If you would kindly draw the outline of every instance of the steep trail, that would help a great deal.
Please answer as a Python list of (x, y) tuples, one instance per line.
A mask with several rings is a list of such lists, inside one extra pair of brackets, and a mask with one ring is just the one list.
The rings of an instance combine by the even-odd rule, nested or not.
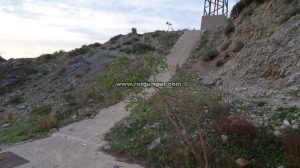
[[(23, 144), (15, 145), (3, 150), (10, 151), (26, 159), (31, 162), (18, 167), (21, 168), (28, 168), (32, 167), (39, 168), (51, 168), (55, 167), (64, 168), (111, 168), (115, 165), (119, 165), (123, 168), (141, 168), (142, 166), (134, 164), (130, 164), (118, 161), (114, 157), (97, 150), (106, 143), (104, 140), (104, 134), (118, 122), (130, 114), (125, 110), (126, 102), (121, 102), (107, 108), (103, 109), (96, 115), (94, 119), (80, 121), (66, 126), (60, 129), (59, 132), (53, 134), (47, 138)], [(186, 31), (179, 39), (167, 57), (168, 70), (160, 74), (155, 77), (157, 81), (162, 82), (170, 81), (172, 74), (174, 74), (177, 66), (181, 66), (191, 54), (200, 39), (200, 31)], [(148, 93), (152, 92), (150, 89)]]

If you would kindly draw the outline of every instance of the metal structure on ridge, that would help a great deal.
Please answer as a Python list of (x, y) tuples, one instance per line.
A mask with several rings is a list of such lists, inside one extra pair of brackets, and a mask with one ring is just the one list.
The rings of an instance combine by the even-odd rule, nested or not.
[(228, 0), (205, 0), (204, 7), (204, 16), (209, 16), (222, 15), (226, 15), (224, 16), (228, 17)]

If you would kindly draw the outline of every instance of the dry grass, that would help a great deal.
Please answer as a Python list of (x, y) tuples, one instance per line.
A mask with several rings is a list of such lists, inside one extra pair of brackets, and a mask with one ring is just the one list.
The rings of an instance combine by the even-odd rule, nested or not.
[(221, 49), (221, 51), (223, 51), (227, 50), (230, 45), (231, 45), (232, 41), (230, 40), (223, 42)]
[(23, 97), (20, 95), (12, 95), (14, 96), (10, 96), (8, 102), (11, 104), (17, 104), (22, 102), (23, 101)]
[(300, 137), (299, 133), (291, 132), (293, 131), (289, 131), (282, 135), (282, 140), (284, 144), (286, 153), (287, 160), (290, 167), (299, 167), (300, 163)]
[(267, 0), (240, 0), (240, 1), (236, 3), (234, 7), (232, 9), (230, 16), (230, 18), (234, 20), (235, 19), (236, 19), (243, 10), (247, 7), (253, 3), (255, 3), (259, 5), (260, 4), (261, 4)]
[(6, 110), (4, 113), (3, 119), (2, 122), (5, 123), (10, 123), (12, 120), (13, 119), (11, 111)]
[(43, 117), (39, 120), (38, 120), (36, 124), (34, 124), (34, 126), (33, 130), (37, 132), (45, 132), (57, 127), (58, 121), (57, 117), (55, 113), (52, 113), (48, 115)]
[[(212, 146), (210, 145), (203, 127), (203, 122), (202, 115), (206, 108), (212, 114), (221, 116), (227, 114), (229, 110), (227, 105), (224, 103), (220, 103), (219, 98), (214, 96), (207, 93), (205, 94), (206, 96), (205, 101), (202, 101), (200, 97), (196, 96), (191, 96), (190, 92), (185, 92), (174, 95), (167, 95), (163, 100), (167, 106), (166, 110), (161, 111), (172, 124), (180, 134), (182, 148), (180, 153), (185, 153), (186, 156), (190, 156), (195, 163), (193, 164), (199, 167), (206, 168), (210, 167), (215, 164), (213, 159), (216, 158), (216, 154), (213, 150)], [(196, 137), (191, 133), (189, 133), (189, 129), (186, 123), (187, 122), (191, 123), (194, 127), (197, 133)], [(179, 113), (175, 110), (173, 110), (175, 106), (185, 113)]]
[(235, 31), (235, 27), (233, 21), (230, 19), (229, 19), (224, 29), (224, 33), (227, 37), (228, 36), (234, 32)]
[(221, 134), (225, 134), (230, 135), (236, 139), (237, 139), (240, 144), (244, 145), (248, 143), (249, 143), (249, 139), (251, 142), (255, 136), (256, 138), (256, 130), (254, 126), (249, 122), (245, 119), (238, 116), (230, 116), (226, 117), (221, 117), (218, 119), (217, 119), (215, 124), (216, 128)]

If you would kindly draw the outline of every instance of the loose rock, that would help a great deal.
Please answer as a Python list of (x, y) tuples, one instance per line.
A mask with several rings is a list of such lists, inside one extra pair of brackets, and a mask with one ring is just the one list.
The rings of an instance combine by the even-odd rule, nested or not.
[(221, 135), (222, 140), (225, 144), (228, 140), (228, 136), (226, 135)]
[(161, 143), (161, 139), (159, 138), (158, 138), (151, 143), (152, 144), (147, 145), (147, 147), (150, 151), (151, 150), (155, 148)]
[(7, 128), (11, 126), (11, 124), (9, 123), (4, 124), (2, 126), (3, 128)]
[(246, 160), (242, 158), (240, 158), (236, 160), (237, 165), (241, 168), (244, 168), (249, 165), (249, 161)]
[(58, 129), (56, 128), (54, 128), (49, 131), (50, 134), (58, 132)]

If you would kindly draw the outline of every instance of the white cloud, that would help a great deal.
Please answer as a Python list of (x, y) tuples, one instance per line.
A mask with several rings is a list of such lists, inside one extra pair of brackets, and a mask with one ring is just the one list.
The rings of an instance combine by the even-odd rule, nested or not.
[(115, 35), (128, 33), (131, 27), (136, 27), (142, 33), (165, 28), (165, 23), (167, 20), (173, 22), (175, 28), (190, 28), (199, 27), (203, 8), (202, 1), (196, 0), (188, 0), (184, 1), (174, 0), (111, 0), (109, 1), (103, 0), (7, 0), (0, 0), (0, 19), (2, 23), (0, 27), (0, 54), (6, 58), (35, 57), (43, 53), (50, 53), (62, 49), (69, 50), (87, 43), (96, 42), (103, 42)]

